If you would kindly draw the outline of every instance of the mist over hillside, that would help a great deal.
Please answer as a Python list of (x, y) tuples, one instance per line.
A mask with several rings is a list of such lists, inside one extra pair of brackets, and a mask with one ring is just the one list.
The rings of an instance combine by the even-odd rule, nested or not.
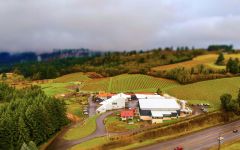
[(38, 53), (32, 52), (28, 52), (12, 53), (5, 51), (7, 52), (0, 52), (0, 64), (5, 65), (12, 65), (16, 63), (26, 62), (31, 61), (46, 61), (56, 59), (68, 58), (73, 57), (75, 58), (80, 57), (90, 57), (100, 55), (104, 52), (97, 51), (93, 51), (88, 49), (80, 48), (78, 49), (55, 49), (51, 52)]

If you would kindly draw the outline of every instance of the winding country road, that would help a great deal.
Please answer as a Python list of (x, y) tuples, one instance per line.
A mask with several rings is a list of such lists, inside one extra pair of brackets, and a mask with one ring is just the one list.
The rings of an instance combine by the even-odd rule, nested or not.
[(88, 136), (77, 140), (70, 140), (72, 141), (65, 140), (64, 141), (63, 136), (67, 131), (70, 127), (67, 129), (66, 129), (55, 139), (54, 140), (46, 149), (47, 150), (65, 150), (73, 146), (81, 143), (92, 139), (98, 137), (104, 136), (106, 135), (106, 131), (104, 123), (104, 119), (108, 116), (112, 114), (115, 111), (112, 111), (105, 113), (98, 117), (96, 121), (97, 125), (95, 132)]
[(240, 133), (232, 133), (233, 129), (240, 129), (240, 121), (236, 121), (228, 124), (214, 127), (207, 129), (188, 135), (177, 138), (178, 139), (169, 140), (165, 142), (160, 143), (145, 147), (138, 149), (141, 150), (174, 150), (175, 147), (180, 146), (184, 147), (184, 150), (206, 150), (213, 146), (218, 146), (219, 141), (217, 140), (220, 134), (223, 138), (224, 136), (224, 142), (229, 141), (240, 138)]
[[(77, 140), (73, 140), (69, 141), (68, 140), (64, 140), (63, 137), (67, 131), (71, 128), (77, 124), (72, 125), (69, 127), (63, 130), (61, 134), (55, 138), (51, 144), (45, 149), (48, 150), (65, 150), (75, 145), (92, 139), (98, 137), (104, 136), (106, 135), (106, 131), (104, 123), (104, 119), (108, 116), (112, 114), (115, 111), (112, 111), (105, 113), (101, 115), (96, 119), (96, 123), (97, 125), (96, 129), (93, 133), (88, 136)], [(89, 104), (89, 117), (96, 115), (96, 104), (92, 102), (92, 95), (91, 95), (88, 100)]]

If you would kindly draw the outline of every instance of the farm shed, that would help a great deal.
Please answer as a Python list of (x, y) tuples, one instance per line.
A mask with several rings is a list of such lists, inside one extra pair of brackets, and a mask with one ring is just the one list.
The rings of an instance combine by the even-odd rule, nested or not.
[(171, 99), (163, 97), (163, 96), (152, 95), (150, 96), (146, 96), (146, 98), (139, 99), (139, 109), (140, 119), (145, 120), (152, 120), (152, 123), (160, 123), (164, 120), (167, 120), (173, 118), (178, 117), (180, 106), (175, 99)]

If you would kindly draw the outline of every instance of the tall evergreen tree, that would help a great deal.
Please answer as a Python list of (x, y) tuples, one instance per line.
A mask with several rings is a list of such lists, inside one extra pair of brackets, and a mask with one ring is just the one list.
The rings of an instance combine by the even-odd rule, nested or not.
[(23, 143), (29, 143), (27, 142), (32, 141), (39, 144), (45, 141), (52, 135), (56, 132), (60, 130), (61, 127), (67, 124), (66, 111), (66, 107), (64, 103), (59, 100), (49, 97), (44, 94), (39, 87), (32, 87), (22, 90), (18, 90), (11, 88), (4, 84), (0, 84), (0, 91), (1, 99), (9, 99), (9, 102), (4, 105), (0, 107), (0, 149), (7, 150), (21, 149), (27, 149)]
[(25, 123), (25, 122), (21, 116), (20, 115), (18, 123), (19, 137), (18, 143), (19, 141), (19, 143), (28, 142), (30, 141), (30, 134), (26, 124)]

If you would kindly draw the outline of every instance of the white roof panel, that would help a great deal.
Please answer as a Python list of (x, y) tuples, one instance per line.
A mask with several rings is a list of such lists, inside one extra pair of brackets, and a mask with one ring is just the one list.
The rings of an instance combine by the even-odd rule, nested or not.
[(140, 94), (136, 94), (136, 97), (139, 99), (153, 99), (158, 98), (156, 99), (165, 98), (163, 96), (159, 95), (154, 95)]
[(180, 107), (178, 103), (177, 104), (176, 100), (172, 99), (163, 99), (159, 98), (161, 99), (139, 99), (139, 104), (141, 109), (146, 110), (157, 110), (161, 111), (161, 110), (165, 111), (167, 110), (171, 111), (172, 110), (176, 110), (180, 109)]

